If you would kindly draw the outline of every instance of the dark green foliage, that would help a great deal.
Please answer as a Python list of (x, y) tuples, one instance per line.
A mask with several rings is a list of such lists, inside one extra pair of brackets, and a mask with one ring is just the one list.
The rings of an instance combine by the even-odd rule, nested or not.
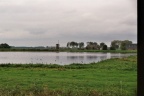
[(79, 50), (80, 49), (84, 48), (84, 43), (82, 42), (78, 43), (73, 41), (72, 42), (68, 42), (67, 44), (67, 48), (71, 48), (70, 47), (74, 48), (74, 47), (78, 48), (79, 46)]
[(126, 50), (126, 44), (132, 44), (132, 41), (126, 40), (123, 41), (119, 40), (113, 40), (111, 43), (111, 47), (114, 47), (116, 49)]
[(102, 42), (101, 44), (100, 42), (100, 48), (101, 48), (106, 44)]
[(91, 49), (94, 50), (99, 50), (100, 48), (100, 47), (97, 42), (87, 42), (87, 44), (86, 49), (91, 50)]
[(74, 47), (78, 47), (78, 43), (73, 41), (71, 42), (70, 43), (70, 47), (71, 45), (74, 49)]
[[(101, 44), (100, 42), (100, 47), (103, 51), (104, 44), (105, 46), (106, 44), (102, 42)], [(106, 50), (107, 50), (107, 49), (106, 48)]]
[(110, 47), (110, 50), (116, 50), (115, 47)]
[(70, 46), (70, 42), (67, 43), (67, 48), (71, 47)]
[(121, 43), (121, 41), (119, 40), (115, 40), (111, 41), (111, 47), (114, 49), (118, 49)]
[(0, 43), (0, 48), (10, 48), (10, 46), (6, 43), (2, 43), (1, 45)]
[(104, 45), (102, 48), (102, 50), (107, 50), (107, 45)]
[(121, 44), (121, 48), (120, 46), (121, 50), (126, 50), (126, 44), (127, 43), (123, 42)]
[(84, 48), (84, 44), (85, 43), (81, 42), (79, 44), (78, 42), (79, 49), (80, 49)]
[(126, 50), (126, 45), (128, 44), (132, 44), (132, 41), (126, 40), (125, 40), (121, 42), (121, 48), (120, 46), (121, 50)]

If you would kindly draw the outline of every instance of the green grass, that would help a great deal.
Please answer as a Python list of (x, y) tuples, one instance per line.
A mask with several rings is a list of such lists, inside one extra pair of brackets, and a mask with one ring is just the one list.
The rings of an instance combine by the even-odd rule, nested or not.
[(115, 53), (137, 53), (137, 50), (89, 50), (83, 49), (85, 50), (75, 49), (70, 49), (66, 50), (61, 50), (59, 51), (70, 52), (103, 52), (108, 53), (106, 52)]
[(82, 49), (84, 50), (78, 49), (58, 49), (60, 50), (52, 49), (16, 49), (12, 48), (8, 49), (4, 48), (6, 49), (1, 49), (0, 47), (0, 52), (8, 52), (6, 51), (18, 52), (16, 51), (21, 52), (21, 51), (24, 52), (104, 52), (117, 53), (137, 53), (137, 50), (92, 50)]
[(135, 56), (131, 56), (127, 58), (122, 58), (118, 59), (118, 58), (106, 60), (97, 63), (85, 64), (74, 64), (62, 66), (58, 65), (54, 65), (32, 64), (6, 64), (0, 65), (0, 96), (53, 96), (134, 96), (136, 95), (137, 83), (137, 57)]

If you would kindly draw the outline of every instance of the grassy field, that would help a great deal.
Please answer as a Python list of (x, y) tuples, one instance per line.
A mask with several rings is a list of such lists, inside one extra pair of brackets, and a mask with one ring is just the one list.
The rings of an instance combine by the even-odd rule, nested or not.
[(28, 52), (26, 51), (31, 52), (105, 52), (118, 53), (137, 53), (137, 50), (89, 50), (83, 49), (85, 50), (75, 49), (58, 49), (60, 50), (52, 49), (14, 49), (12, 48), (8, 49), (4, 48), (6, 49), (0, 49), (0, 52), (5, 52), (9, 51), (16, 52), (22, 52), (20, 51), (25, 52), (25, 51)]
[(122, 58), (118, 59), (118, 58), (106, 60), (97, 63), (85, 64), (74, 64), (62, 66), (58, 65), (54, 65), (32, 64), (5, 64), (1, 64), (0, 67), (0, 96), (136, 96), (137, 88), (137, 56), (131, 56), (127, 58)]

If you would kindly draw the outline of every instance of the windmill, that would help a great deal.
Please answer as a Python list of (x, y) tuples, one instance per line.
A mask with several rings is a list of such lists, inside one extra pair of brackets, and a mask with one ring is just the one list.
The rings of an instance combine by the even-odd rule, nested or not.
[(59, 50), (60, 44), (59, 46), (59, 41), (58, 39), (58, 44), (56, 44), (56, 49)]

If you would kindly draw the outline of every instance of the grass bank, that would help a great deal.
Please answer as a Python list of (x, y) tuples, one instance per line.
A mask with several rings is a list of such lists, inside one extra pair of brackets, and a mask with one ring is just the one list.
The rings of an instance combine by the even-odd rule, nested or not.
[(61, 50), (59, 51), (66, 52), (101, 52), (108, 53), (106, 52), (115, 53), (137, 53), (137, 50), (89, 50), (83, 49), (85, 50), (74, 49), (71, 49), (67, 50)]
[(104, 52), (117, 53), (137, 53), (137, 50), (89, 50), (83, 49), (85, 50), (75, 49), (58, 49), (60, 50), (52, 49), (15, 49), (12, 48), (8, 49), (0, 49), (0, 52), (10, 52), (8, 51), (15, 52)]
[(32, 64), (1, 64), (0, 67), (0, 96), (134, 96), (136, 95), (137, 83), (137, 56), (131, 56), (127, 58), (122, 58), (118, 59), (118, 58), (106, 60), (97, 63), (85, 64), (74, 64), (62, 66), (58, 65), (54, 65)]

